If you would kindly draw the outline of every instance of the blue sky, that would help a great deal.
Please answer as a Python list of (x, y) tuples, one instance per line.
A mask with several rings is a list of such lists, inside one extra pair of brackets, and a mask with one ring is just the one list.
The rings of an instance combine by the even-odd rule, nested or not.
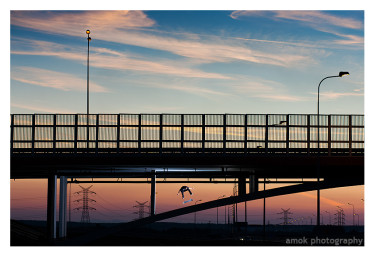
[(316, 113), (318, 83), (326, 76), (337, 75), (339, 71), (350, 71), (350, 76), (325, 80), (321, 88), (321, 113), (344, 114), (364, 114), (364, 11), (11, 11), (10, 99), (11, 113), (86, 113), (86, 74), (87, 42), (85, 30), (91, 29), (90, 56), (90, 113)]

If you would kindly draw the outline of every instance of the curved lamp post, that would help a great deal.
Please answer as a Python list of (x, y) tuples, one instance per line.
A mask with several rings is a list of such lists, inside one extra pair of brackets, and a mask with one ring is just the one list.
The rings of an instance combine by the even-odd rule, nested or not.
[(320, 89), (321, 83), (326, 79), (331, 78), (342, 77), (350, 74), (348, 73), (350, 72), (342, 71), (337, 75), (333, 76), (328, 76), (322, 79), (319, 84), (318, 89), (318, 94), (317, 113), (317, 124), (318, 130), (317, 134), (318, 150), (318, 158), (317, 177), (317, 222), (317, 226), (320, 226), (320, 184), (319, 186), (320, 180), (320, 107), (319, 109)]
[[(326, 79), (330, 78), (341, 77), (349, 75), (349, 72), (345, 72), (341, 71), (340, 73), (339, 71), (339, 75), (331, 76), (326, 77), (321, 80), (318, 87), (318, 107), (317, 111), (318, 109), (317, 115), (318, 113), (318, 125), (319, 123), (319, 100), (320, 86), (322, 82)], [(317, 134), (319, 135), (319, 133)], [(317, 137), (319, 138), (319, 136)], [(318, 145), (319, 147), (319, 144)]]

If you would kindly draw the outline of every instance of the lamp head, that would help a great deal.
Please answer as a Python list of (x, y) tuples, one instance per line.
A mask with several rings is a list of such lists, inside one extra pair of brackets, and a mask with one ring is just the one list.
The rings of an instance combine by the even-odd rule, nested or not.
[(88, 34), (90, 34), (90, 30), (86, 30), (86, 34), (90, 35)]
[(341, 77), (349, 75), (349, 72), (345, 72), (341, 71), (340, 73), (339, 71), (339, 77)]

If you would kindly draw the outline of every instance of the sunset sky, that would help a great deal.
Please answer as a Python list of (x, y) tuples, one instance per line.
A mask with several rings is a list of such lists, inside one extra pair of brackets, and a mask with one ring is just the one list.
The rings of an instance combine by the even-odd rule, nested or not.
[(351, 76), (326, 80), (321, 89), (321, 113), (343, 114), (364, 114), (364, 11), (11, 11), (11, 113), (86, 113), (86, 107), (87, 29), (91, 29), (90, 56), (90, 113), (316, 113), (317, 87), (321, 79), (327, 76), (338, 75), (338, 71), (349, 71)]
[[(147, 201), (146, 206), (150, 205), (150, 184), (96, 184), (79, 184), (85, 188), (93, 185), (91, 189), (96, 194), (89, 194), (90, 198), (96, 201), (88, 205), (97, 209), (90, 212), (90, 218), (92, 222), (125, 222), (138, 218), (136, 201), (142, 203)], [(19, 219), (46, 220), (47, 191), (47, 180), (16, 179), (11, 181), (11, 218)], [(199, 200), (206, 202), (217, 199), (224, 195), (228, 197), (233, 194), (234, 183), (226, 184), (196, 184), (192, 182), (187, 185), (193, 188), (192, 203), (182, 204), (181, 194), (177, 196), (178, 189), (184, 184), (168, 184), (156, 183), (156, 214), (194, 204)], [(283, 196), (273, 197), (266, 200), (266, 221), (272, 224), (279, 224), (283, 222), (281, 213), (282, 209), (289, 209), (294, 214), (289, 216), (297, 220), (295, 224), (303, 224), (308, 220), (307, 225), (316, 225), (316, 191), (302, 193)], [(352, 225), (353, 207), (347, 203), (354, 204), (356, 214), (359, 214), (359, 223), (363, 226), (364, 214), (364, 186), (356, 186), (321, 191), (321, 208), (322, 220), (323, 224), (329, 224), (329, 216), (331, 216), (331, 223), (335, 223), (334, 218), (339, 206), (344, 209), (346, 216), (346, 225)], [(78, 184), (68, 185), (68, 202), (71, 194), (71, 221), (80, 222), (82, 211), (73, 209), (83, 206), (77, 200), (83, 197), (74, 193), (82, 190)], [(262, 224), (263, 206), (263, 200), (258, 200), (247, 203), (248, 224)], [(198, 212), (197, 217), (198, 223), (217, 223), (217, 211), (215, 207), (214, 209)], [(194, 222), (194, 213), (167, 220), (173, 222)], [(238, 204), (238, 221), (244, 221), (244, 204)], [(225, 209), (220, 206), (219, 213), (219, 223), (224, 223)], [(278, 185), (267, 184), (266, 189), (272, 188)], [(190, 199), (189, 193), (184, 198)], [(262, 183), (259, 190), (263, 190)], [(356, 215), (355, 225), (358, 221)], [(147, 207), (144, 212), (149, 212)], [(114, 182), (118, 179), (110, 179)]]

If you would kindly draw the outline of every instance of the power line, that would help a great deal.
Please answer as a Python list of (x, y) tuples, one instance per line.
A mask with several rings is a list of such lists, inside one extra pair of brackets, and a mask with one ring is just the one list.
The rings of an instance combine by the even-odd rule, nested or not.
[[(107, 210), (116, 211), (130, 211), (130, 212), (134, 210), (127, 208), (122, 208), (117, 205), (116, 205), (102, 197), (98, 194), (95, 195), (97, 196), (104, 201), (117, 208), (119, 209), (109, 209)], [(106, 209), (106, 207), (102, 206), (102, 207)]]
[[(105, 207), (104, 206), (97, 202), (96, 204), (107, 211), (108, 211), (115, 215), (120, 216), (126, 217), (127, 215), (118, 214), (117, 212), (120, 211), (124, 211), (122, 210), (112, 210)], [(127, 212), (129, 215), (129, 210)]]
[(29, 197), (27, 198), (13, 198), (9, 199), (12, 201), (21, 200), (30, 200), (43, 199), (47, 199), (47, 197)]

